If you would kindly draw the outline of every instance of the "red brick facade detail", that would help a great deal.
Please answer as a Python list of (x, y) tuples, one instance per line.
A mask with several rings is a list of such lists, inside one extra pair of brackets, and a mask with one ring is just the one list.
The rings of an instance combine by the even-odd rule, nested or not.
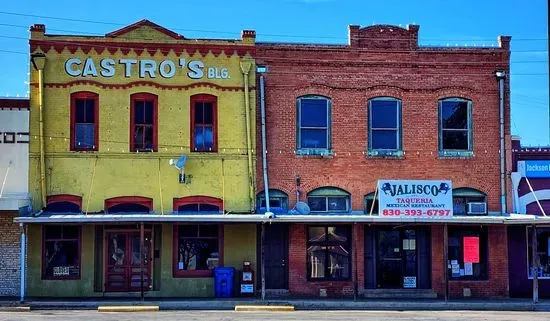
[[(463, 298), (463, 288), (470, 288), (472, 297), (495, 298), (507, 297), (509, 293), (508, 274), (508, 247), (506, 226), (488, 226), (488, 256), (487, 261), (488, 267), (488, 279), (480, 281), (449, 281), (449, 294), (450, 298)], [(434, 225), (432, 228), (432, 289), (441, 297), (445, 295), (444, 271), (445, 271), (443, 255), (443, 233), (444, 229), (442, 225)]]

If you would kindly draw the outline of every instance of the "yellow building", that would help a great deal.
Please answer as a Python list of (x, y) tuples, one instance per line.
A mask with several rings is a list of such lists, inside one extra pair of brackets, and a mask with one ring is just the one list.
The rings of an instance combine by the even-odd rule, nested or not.
[(48, 35), (44, 25), (32, 25), (30, 42), (31, 62), (29, 191), (33, 197), (33, 209), (43, 209), (30, 216), (16, 219), (27, 226), (28, 250), (27, 296), (103, 296), (109, 293), (128, 294), (144, 292), (146, 296), (214, 296), (213, 267), (220, 266), (241, 268), (244, 261), (250, 261), (256, 269), (256, 223), (262, 220), (261, 215), (255, 215), (255, 98), (254, 31), (243, 31), (240, 40), (188, 39), (149, 21), (144, 20), (102, 36)]

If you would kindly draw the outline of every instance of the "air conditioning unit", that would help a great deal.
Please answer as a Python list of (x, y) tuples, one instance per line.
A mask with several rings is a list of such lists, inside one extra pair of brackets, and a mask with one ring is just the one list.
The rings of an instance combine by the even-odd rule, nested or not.
[(487, 206), (486, 202), (470, 202), (468, 203), (467, 204), (468, 208), (467, 213), (469, 215), (486, 215), (487, 213)]

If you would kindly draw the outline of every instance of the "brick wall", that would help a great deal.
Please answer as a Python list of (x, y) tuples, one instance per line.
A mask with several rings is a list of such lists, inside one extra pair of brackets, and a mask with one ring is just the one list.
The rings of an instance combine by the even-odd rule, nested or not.
[(0, 296), (18, 296), (20, 292), (20, 236), (18, 224), (13, 223), (13, 219), (19, 214), (16, 212), (0, 212), (0, 292)]
[[(348, 281), (308, 281), (307, 276), (307, 225), (301, 224), (292, 224), (290, 227), (289, 240), (289, 291), (294, 296), (301, 296), (318, 297), (320, 294), (320, 289), (326, 289), (328, 297), (354, 296), (354, 279), (357, 271), (357, 278), (358, 292), (361, 293), (364, 288), (364, 230), (363, 225), (357, 224), (352, 229), (352, 255), (351, 259), (352, 265), (352, 278)], [(355, 257), (355, 250), (357, 255)]]
[[(506, 226), (488, 226), (488, 263), (488, 279), (481, 281), (449, 281), (449, 296), (452, 298), (458, 298), (463, 297), (463, 288), (470, 288), (472, 297), (480, 297), (491, 298), (506, 297), (509, 295), (508, 274), (508, 251)], [(434, 225), (432, 228), (432, 289), (440, 296), (444, 296), (445, 290), (444, 276), (445, 270), (443, 259), (443, 225)]]
[[(363, 196), (374, 191), (378, 179), (451, 179), (455, 187), (472, 187), (487, 193), (489, 211), (500, 211), (499, 95), (495, 70), (509, 70), (509, 39), (505, 38), (500, 48), (416, 48), (411, 44), (410, 49), (381, 47), (358, 43), (359, 47), (285, 44), (257, 44), (257, 64), (266, 64), (269, 71), (265, 74), (268, 160), (270, 187), (287, 192), (290, 196), (289, 207), (294, 205), (296, 192), (295, 178), (298, 174), (301, 178), (300, 190), (303, 201), (307, 193), (316, 188), (329, 185), (339, 187), (351, 193), (353, 210), (362, 210), (364, 205)], [(336, 155), (330, 158), (296, 155), (296, 98), (308, 94), (329, 96), (332, 101), (332, 149)], [(366, 157), (368, 135), (367, 100), (379, 96), (392, 96), (402, 100), (402, 144), (405, 155), (399, 159)], [(439, 158), (438, 153), (438, 99), (457, 96), (473, 100), (473, 158)], [(505, 127), (507, 150), (510, 150), (510, 110), (508, 98), (505, 100)], [(362, 40), (374, 37), (371, 29), (359, 33)], [(260, 166), (258, 166), (258, 191), (264, 190)], [(260, 123), (258, 118), (258, 154), (261, 156)], [(385, 38), (392, 37), (388, 27), (384, 27)], [(508, 162), (511, 166), (511, 153), (507, 153)], [(398, 39), (407, 33), (400, 32)], [(505, 92), (509, 93), (508, 81)]]

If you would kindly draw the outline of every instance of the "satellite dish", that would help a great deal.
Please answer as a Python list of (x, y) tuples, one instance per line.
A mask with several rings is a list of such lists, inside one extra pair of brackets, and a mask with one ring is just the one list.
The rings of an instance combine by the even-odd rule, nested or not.
[(186, 161), (187, 156), (186, 155), (182, 155), (178, 160), (171, 159), (169, 160), (169, 164), (173, 166), (179, 170), (183, 169)]
[(299, 214), (305, 215), (310, 214), (311, 211), (310, 208), (307, 203), (300, 201), (296, 203), (295, 208)]

